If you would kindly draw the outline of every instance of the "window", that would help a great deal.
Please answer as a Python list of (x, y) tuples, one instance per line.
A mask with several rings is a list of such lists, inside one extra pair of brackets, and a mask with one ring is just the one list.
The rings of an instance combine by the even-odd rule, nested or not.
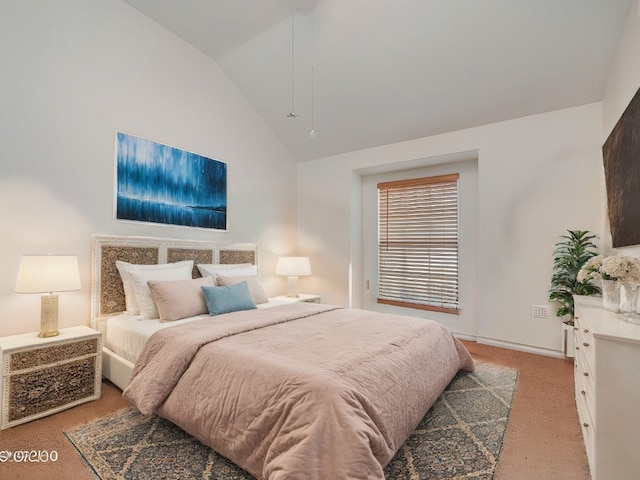
[(378, 303), (458, 314), (458, 182), (459, 174), (378, 183), (379, 210), (379, 258), (378, 263), (379, 282)]

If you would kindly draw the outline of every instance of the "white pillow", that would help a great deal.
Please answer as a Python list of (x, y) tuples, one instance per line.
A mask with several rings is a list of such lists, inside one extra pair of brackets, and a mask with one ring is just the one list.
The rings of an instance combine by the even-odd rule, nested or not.
[(268, 302), (268, 298), (262, 285), (257, 275), (239, 276), (227, 276), (217, 275), (217, 282), (219, 286), (229, 286), (237, 284), (243, 281), (247, 282), (249, 291), (254, 303), (259, 304)]
[(125, 297), (126, 313), (134, 315), (138, 315), (140, 311), (138, 304), (131, 277), (129, 272), (134, 271), (147, 271), (170, 270), (178, 270), (182, 273), (185, 268), (189, 271), (189, 278), (192, 278), (193, 260), (187, 260), (173, 263), (145, 265), (147, 264), (134, 264), (122, 261), (116, 261), (115, 263), (121, 277), (124, 289)]
[(246, 276), (257, 275), (257, 266), (250, 263), (244, 263), (240, 264), (198, 264), (197, 266), (202, 276), (212, 276), (216, 285), (217, 285), (216, 278), (218, 276), (225, 276), (229, 277), (236, 276)]

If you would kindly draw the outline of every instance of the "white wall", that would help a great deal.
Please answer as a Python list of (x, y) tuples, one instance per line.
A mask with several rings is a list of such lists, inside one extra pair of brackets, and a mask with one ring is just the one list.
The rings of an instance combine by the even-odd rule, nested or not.
[[(66, 253), (79, 254), (83, 291), (60, 294), (61, 326), (89, 323), (89, 239), (91, 233), (149, 235), (227, 241), (254, 241), (260, 243), (260, 268), (270, 293), (281, 293), (284, 282), (272, 275), (277, 255), (288, 253), (296, 253), (311, 255), (313, 276), (300, 279), (302, 291), (321, 293), (325, 302), (356, 305), (363, 295), (361, 173), (378, 166), (402, 169), (433, 163), (454, 152), (474, 151), (478, 154), (477, 304), (479, 339), (552, 352), (560, 351), (559, 319), (534, 320), (530, 316), (530, 304), (546, 304), (553, 245), (566, 229), (581, 228), (605, 235), (601, 145), (640, 84), (638, 5), (633, 6), (602, 104), (594, 104), (298, 164), (297, 217), (296, 212), (296, 167), (287, 151), (215, 63), (120, 0), (28, 0), (3, 3), (0, 9), (0, 146), (0, 218), (3, 227), (0, 254), (0, 335), (38, 330), (39, 298), (13, 292), (19, 258), (22, 253)], [(229, 233), (115, 222), (113, 218), (113, 142), (116, 129), (223, 160), (229, 165)]]
[[(603, 122), (604, 138), (606, 139), (631, 100), (640, 87), (640, 3), (636, 0), (630, 10), (622, 37), (619, 44), (616, 57), (608, 78), (603, 100)], [(640, 257), (640, 245), (616, 249), (618, 253)], [(605, 210), (603, 210), (603, 218), (606, 234), (605, 238), (607, 249), (611, 248), (611, 237), (609, 231), (609, 227), (606, 216), (606, 198), (605, 201)]]
[(321, 294), (324, 302), (349, 305), (363, 287), (362, 243), (361, 210), (356, 172), (382, 166), (412, 167), (439, 161), (445, 156), (459, 152), (478, 151), (477, 242), (477, 300), (478, 337), (481, 341), (557, 355), (561, 350), (561, 322), (551, 310), (548, 319), (531, 318), (531, 305), (548, 305), (547, 300), (554, 245), (567, 229), (584, 229), (602, 235), (601, 217), (604, 183), (601, 152), (602, 138), (601, 103), (588, 105), (341, 155), (303, 163), (298, 166), (298, 197), (299, 253), (311, 255), (313, 275), (302, 279), (301, 290)]
[[(79, 255), (83, 291), (60, 293), (60, 327), (89, 323), (90, 237), (91, 233), (156, 236), (259, 243), (261, 272), (269, 294), (281, 294), (285, 287), (283, 278), (273, 276), (277, 255), (295, 253), (296, 237), (296, 166), (288, 152), (226, 76), (217, 64), (120, 0), (27, 0), (3, 2), (0, 8), (0, 210), (2, 226), (0, 257), (0, 335), (38, 331), (40, 307), (39, 296), (13, 293), (19, 259), (23, 253), (66, 253)], [(221, 160), (228, 163), (229, 232), (117, 222), (113, 220), (114, 132), (122, 131)]]

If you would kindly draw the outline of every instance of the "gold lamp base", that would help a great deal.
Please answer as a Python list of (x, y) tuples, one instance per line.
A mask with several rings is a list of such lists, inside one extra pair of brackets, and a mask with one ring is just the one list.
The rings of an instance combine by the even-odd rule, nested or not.
[(41, 295), (41, 322), (40, 331), (37, 337), (51, 337), (59, 335), (58, 328), (58, 295), (56, 294)]
[(292, 298), (299, 298), (298, 287), (298, 276), (287, 276), (286, 296)]

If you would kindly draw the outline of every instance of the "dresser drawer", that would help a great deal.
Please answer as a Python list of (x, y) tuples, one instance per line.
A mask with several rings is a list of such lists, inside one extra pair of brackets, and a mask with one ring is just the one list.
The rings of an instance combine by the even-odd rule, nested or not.
[(587, 323), (578, 316), (576, 316), (575, 320), (574, 337), (576, 353), (582, 352), (584, 360), (589, 366), (591, 370), (593, 367), (595, 355), (594, 352), (594, 341), (593, 334)]
[[(593, 412), (595, 409), (596, 387), (593, 376), (589, 370), (587, 365), (582, 362), (577, 361), (579, 356), (576, 356), (575, 369), (574, 368), (575, 386), (575, 396), (579, 412), (584, 411)], [(593, 417), (591, 414), (588, 420), (589, 425), (595, 427), (595, 422)]]
[(96, 376), (99, 360), (97, 356), (91, 356), (85, 358), (64, 363), (48, 368), (32, 370), (24, 373), (18, 373), (5, 378), (4, 392), (8, 395), (3, 403), (8, 407), (6, 422), (9, 423), (35, 416), (77, 403), (99, 398), (99, 391), (96, 387)]
[(97, 338), (91, 338), (86, 340), (30, 349), (28, 348), (8, 353), (5, 357), (3, 375), (5, 375), (25, 370), (54, 364), (65, 361), (70, 358), (76, 358), (88, 355), (94, 355), (98, 353), (100, 348), (99, 343)]
[(582, 434), (589, 465), (591, 470), (594, 471), (595, 451), (596, 428), (591, 420), (592, 418), (591, 413), (588, 409), (582, 410), (578, 409)]

